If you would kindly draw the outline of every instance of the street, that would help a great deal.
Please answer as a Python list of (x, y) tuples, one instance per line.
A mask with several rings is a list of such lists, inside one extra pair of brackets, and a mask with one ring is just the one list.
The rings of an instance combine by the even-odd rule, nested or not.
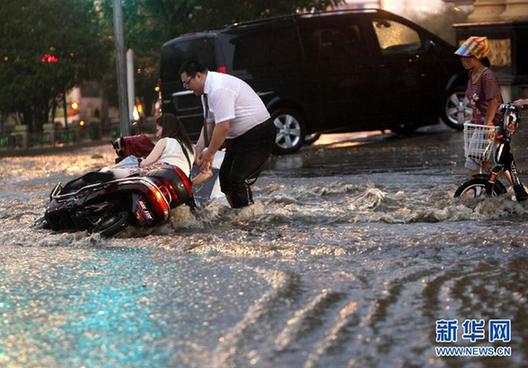
[[(114, 155), (111, 145), (83, 148), (73, 152), (26, 157), (0, 158), (0, 245), (0, 366), (87, 367), (517, 367), (528, 366), (528, 235), (526, 231), (528, 205), (503, 197), (466, 202), (452, 198), (457, 186), (469, 177), (463, 166), (463, 134), (440, 125), (418, 130), (411, 138), (376, 132), (326, 136), (294, 155), (274, 157), (254, 187), (255, 205), (241, 210), (229, 209), (225, 200), (212, 201), (193, 214), (183, 206), (173, 211), (170, 222), (151, 231), (128, 229), (113, 240), (83, 233), (60, 234), (32, 228), (33, 221), (44, 213), (50, 190), (59, 181), (64, 182), (87, 171), (113, 163)], [(488, 337), (472, 342), (459, 337), (456, 346), (511, 346), (511, 357), (436, 357), (434, 347), (450, 345), (435, 340), (435, 323), (440, 320), (457, 320), (462, 335), (462, 321), (470, 319), (511, 319), (511, 342), (488, 342)], [(523, 174), (528, 169), (527, 132), (521, 123), (521, 131), (513, 139), (513, 151)]]

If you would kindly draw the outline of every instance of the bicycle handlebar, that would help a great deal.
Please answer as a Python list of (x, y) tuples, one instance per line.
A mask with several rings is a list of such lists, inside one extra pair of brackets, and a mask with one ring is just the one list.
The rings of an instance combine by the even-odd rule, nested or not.
[(499, 111), (503, 112), (504, 114), (501, 125), (502, 129), (502, 134), (500, 134), (501, 137), (507, 140), (511, 139), (511, 136), (517, 131), (520, 120), (520, 114), (521, 108), (517, 106), (510, 102), (511, 103), (504, 103), (499, 106)]
[(518, 112), (522, 109), (511, 102), (508, 103), (504, 103), (499, 106), (499, 111), (503, 112), (508, 111), (514, 111)]

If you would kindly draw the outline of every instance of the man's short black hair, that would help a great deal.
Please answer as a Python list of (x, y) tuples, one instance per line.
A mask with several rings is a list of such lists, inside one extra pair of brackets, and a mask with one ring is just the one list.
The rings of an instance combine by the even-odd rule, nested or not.
[(194, 60), (186, 60), (181, 66), (179, 70), (179, 74), (185, 73), (186, 74), (190, 77), (194, 77), (198, 72), (203, 73), (207, 72), (208, 69), (199, 62)]

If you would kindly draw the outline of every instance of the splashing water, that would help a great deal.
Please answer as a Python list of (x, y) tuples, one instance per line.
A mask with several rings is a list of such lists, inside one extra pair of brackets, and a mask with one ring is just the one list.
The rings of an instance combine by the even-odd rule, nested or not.
[(526, 366), (527, 358), (528, 321), (526, 317), (528, 249), (528, 236), (525, 229), (527, 206), (506, 196), (473, 200), (454, 199), (455, 183), (463, 178), (455, 167), (439, 170), (429, 168), (368, 173), (344, 173), (324, 176), (280, 175), (272, 171), (263, 175), (254, 187), (255, 205), (239, 210), (229, 209), (225, 199), (216, 199), (193, 211), (184, 206), (171, 211), (170, 222), (149, 230), (128, 228), (113, 240), (82, 232), (61, 234), (32, 228), (33, 221), (43, 213), (51, 186), (113, 161), (110, 148), (98, 148), (102, 158), (93, 158), (92, 150), (82, 149), (74, 154), (2, 159), (0, 201), (1, 245), (0, 288), (0, 366), (137, 366), (219, 367), (422, 366), (441, 367), (470, 364), (476, 367), (488, 366), (491, 361), (457, 358), (446, 360), (434, 356), (434, 327), (437, 319), (512, 319), (512, 357), (498, 359), (498, 366)]

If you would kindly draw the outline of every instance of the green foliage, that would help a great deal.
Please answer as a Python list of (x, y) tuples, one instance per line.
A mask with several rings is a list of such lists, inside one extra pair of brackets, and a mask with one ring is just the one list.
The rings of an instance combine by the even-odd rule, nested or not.
[[(236, 1), (214, 0), (122, 0), (126, 48), (133, 48), (135, 55), (136, 79), (136, 94), (142, 96), (147, 100), (153, 97), (153, 88), (159, 76), (159, 60), (161, 47), (166, 41), (185, 33), (219, 28), (227, 24), (277, 15), (290, 14), (300, 10), (323, 10), (344, 2), (343, 0), (244, 0)], [(100, 6), (104, 16), (106, 27), (112, 27), (112, 0), (100, 0)]]
[[(1, 28), (0, 51), (0, 112), (5, 113), (18, 113), (31, 130), (40, 130), (43, 123), (47, 122), (52, 104), (67, 91), (84, 80), (99, 78), (108, 68), (108, 55), (112, 47), (111, 39), (100, 32), (98, 24), (98, 15), (90, 2), (83, 0), (3, 0), (0, 9)], [(44, 54), (50, 54), (58, 58), (57, 63), (45, 63), (40, 61)]]
[[(102, 80), (110, 99), (115, 90), (115, 56), (113, 38), (113, 21), (112, 0), (0, 0), (0, 86), (0, 113), (5, 114), (17, 113), (32, 130), (40, 130), (43, 123), (48, 121), (49, 113), (53, 106), (68, 90), (86, 80)], [(147, 112), (154, 95), (153, 88), (158, 78), (160, 49), (163, 43), (183, 33), (218, 28), (230, 23), (295, 12), (300, 9), (307, 10), (320, 10), (343, 2), (343, 0), (253, 0), (229, 1), (221, 0), (121, 0), (124, 17), (125, 40), (128, 48), (133, 48), (135, 55), (136, 83), (136, 94), (145, 98)], [(44, 63), (40, 61), (44, 54), (51, 54), (58, 58), (58, 63)]]

